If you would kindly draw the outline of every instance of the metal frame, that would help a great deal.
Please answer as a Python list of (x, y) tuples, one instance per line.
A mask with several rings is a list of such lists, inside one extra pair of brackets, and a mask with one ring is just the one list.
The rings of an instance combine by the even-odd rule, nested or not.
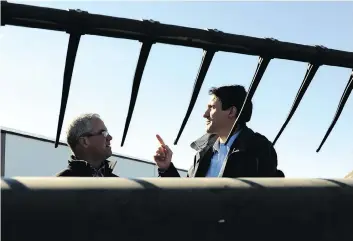
[(4, 177), (5, 173), (5, 154), (6, 147), (5, 149), (6, 141), (6, 135), (5, 131), (3, 131), (0, 127), (0, 156), (1, 172), (1, 177)]
[[(204, 55), (195, 83), (191, 99), (186, 113), (174, 144), (176, 145), (190, 116), (196, 101), (204, 79), (213, 57), (217, 51), (259, 56), (259, 62), (243, 106), (252, 99), (263, 75), (271, 59), (283, 59), (308, 63), (308, 69), (288, 117), (280, 130), (273, 143), (274, 145), (289, 122), (319, 67), (325, 65), (352, 69), (351, 75), (338, 107), (337, 112), (320, 145), (316, 152), (320, 150), (336, 123), (353, 88), (352, 78), (353, 74), (353, 52), (342, 51), (319, 46), (312, 46), (279, 41), (272, 38), (258, 38), (227, 33), (212, 29), (203, 30), (194, 28), (164, 24), (151, 20), (135, 20), (88, 13), (80, 10), (65, 10), (10, 3), (6, 1), (1, 1), (1, 26), (9, 25), (66, 32), (70, 35), (64, 73), (62, 94), (55, 146), (57, 148), (63, 123), (71, 82), (72, 74), (81, 36), (86, 34), (91, 35), (136, 40), (142, 42), (140, 54), (136, 68), (130, 102), (121, 143), (123, 147), (132, 116), (144, 68), (153, 44), (158, 43), (204, 49)], [(233, 132), (237, 122), (237, 119), (229, 135)], [(243, 107), (239, 113), (238, 120), (243, 112)]]

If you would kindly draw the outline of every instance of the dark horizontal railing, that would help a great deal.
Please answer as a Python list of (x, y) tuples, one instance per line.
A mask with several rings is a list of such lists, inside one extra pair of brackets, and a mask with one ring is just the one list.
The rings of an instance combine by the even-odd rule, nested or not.
[[(141, 41), (142, 45), (139, 60), (136, 67), (128, 113), (126, 119), (121, 145), (124, 144), (133, 112), (142, 76), (151, 49), (154, 43), (159, 43), (204, 49), (204, 56), (197, 76), (189, 105), (174, 144), (177, 144), (192, 111), (208, 69), (216, 52), (221, 51), (250, 55), (259, 56), (259, 63), (245, 101), (244, 106), (251, 100), (271, 59), (283, 59), (308, 63), (308, 69), (288, 117), (274, 140), (275, 144), (294, 113), (319, 67), (323, 65), (328, 65), (353, 69), (353, 52), (331, 49), (321, 46), (311, 46), (280, 41), (270, 38), (258, 38), (227, 33), (221, 31), (209, 29), (207, 30), (164, 24), (151, 20), (145, 20), (141, 21), (95, 14), (79, 10), (63, 10), (12, 3), (1, 1), (1, 24), (66, 32), (70, 34), (63, 83), (62, 97), (55, 146), (57, 147), (63, 123), (70, 87), (72, 73), (80, 40), (80, 36), (85, 34), (92, 35), (127, 39)], [(353, 88), (351, 76), (338, 108), (337, 113), (318, 150), (319, 150), (335, 125)], [(230, 136), (236, 126), (237, 120), (229, 135)], [(242, 115), (243, 111), (241, 110), (237, 119)]]
[(353, 179), (336, 179), (332, 180), (316, 179), (190, 179), (156, 179), (76, 178), (57, 178), (28, 178), (2, 179), (1, 187), (2, 203), (1, 217), (2, 225), (1, 241), (26, 241), (30, 240), (43, 241), (104, 241), (108, 240), (141, 241), (172, 241), (189, 240), (212, 241), (216, 240), (229, 241), (260, 241), (264, 240), (279, 241), (285, 240), (292, 241), (337, 241), (353, 240), (353, 204)]

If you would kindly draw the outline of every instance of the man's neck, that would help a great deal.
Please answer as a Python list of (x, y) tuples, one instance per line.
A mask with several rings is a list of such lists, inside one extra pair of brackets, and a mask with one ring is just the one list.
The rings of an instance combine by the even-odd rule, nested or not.
[[(220, 134), (219, 135), (219, 139), (221, 144), (224, 144), (226, 141), (230, 132), (232, 127), (230, 127), (230, 128)], [(239, 129), (239, 125), (232, 134), (231, 132), (231, 136), (235, 134), (235, 133), (239, 131), (240, 127)]]
[(103, 161), (98, 161), (86, 160), (91, 166), (97, 169), (100, 167)]

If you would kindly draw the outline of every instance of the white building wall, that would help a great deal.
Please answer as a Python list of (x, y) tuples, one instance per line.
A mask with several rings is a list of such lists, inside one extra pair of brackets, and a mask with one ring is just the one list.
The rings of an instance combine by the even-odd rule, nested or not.
[(69, 154), (67, 146), (60, 145), (55, 149), (53, 143), (41, 141), (9, 134), (6, 133), (5, 142), (5, 177), (20, 176), (53, 176), (67, 166), (67, 162), (64, 160), (68, 160)]
[[(67, 167), (68, 159), (71, 154), (69, 147), (65, 143), (61, 143), (58, 148), (54, 148), (54, 140), (50, 139), (22, 133), (14, 130), (2, 129), (1, 134), (2, 136), (1, 141), (6, 143), (0, 143), (0, 153), (1, 161), (4, 165), (5, 169), (4, 177), (25, 176), (56, 176), (54, 175)], [(127, 178), (158, 177), (157, 167), (154, 163), (120, 155), (113, 153), (113, 156), (108, 159), (117, 161), (113, 173), (121, 177)], [(187, 172), (184, 170), (178, 170), (181, 176), (185, 177)]]

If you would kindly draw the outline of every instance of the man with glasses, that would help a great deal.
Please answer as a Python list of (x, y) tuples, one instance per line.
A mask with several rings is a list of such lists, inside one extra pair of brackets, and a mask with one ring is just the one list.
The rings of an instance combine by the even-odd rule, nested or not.
[(112, 154), (110, 143), (112, 136), (110, 136), (104, 123), (98, 114), (83, 114), (75, 119), (69, 126), (67, 133), (67, 142), (73, 153), (70, 160), (67, 168), (56, 175), (56, 176), (61, 177), (67, 176), (68, 177), (118, 177), (112, 173), (114, 167), (116, 163), (107, 160)]

